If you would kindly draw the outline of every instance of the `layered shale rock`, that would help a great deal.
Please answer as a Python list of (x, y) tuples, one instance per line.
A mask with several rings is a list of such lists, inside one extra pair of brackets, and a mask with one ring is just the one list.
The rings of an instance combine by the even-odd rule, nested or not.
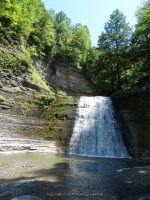
[(87, 81), (79, 69), (70, 66), (70, 64), (62, 60), (60, 60), (53, 62), (47, 69), (46, 75), (45, 77), (47, 81), (51, 86), (57, 90), (61, 90), (65, 91), (68, 95), (79, 96), (86, 95), (90, 95), (92, 94), (92, 90), (90, 88), (89, 82)]

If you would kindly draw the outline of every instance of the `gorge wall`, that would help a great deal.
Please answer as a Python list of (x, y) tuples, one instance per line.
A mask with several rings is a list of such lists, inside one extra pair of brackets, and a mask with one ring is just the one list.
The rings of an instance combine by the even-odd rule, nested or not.
[[(78, 95), (82, 93), (91, 93), (88, 81), (84, 77), (79, 70), (72, 67), (68, 67), (68, 65), (62, 61), (56, 62), (51, 66), (42, 59), (36, 56), (31, 57), (29, 48), (24, 44), (22, 48), (16, 40), (12, 40), (8, 42), (3, 38), (0, 47), (0, 135), (5, 140), (4, 136), (12, 136), (13, 138), (44, 139), (56, 142), (59, 147), (65, 152), (69, 141), (75, 117), (76, 103), (76, 98), (67, 96), (64, 92), (58, 92), (61, 90), (65, 91), (67, 94)], [(3, 151), (2, 147), (0, 151)]]
[[(0, 93), (1, 97), (0, 104), (0, 134), (4, 136), (4, 134), (8, 135), (35, 139), (35, 138), (48, 140), (49, 141), (55, 141), (57, 147), (57, 151), (66, 152), (69, 144), (74, 125), (76, 114), (78, 97), (67, 96), (67, 97), (60, 96), (56, 98), (54, 102), (45, 108), (42, 107), (42, 101), (41, 96), (45, 95), (46, 97), (45, 91), (41, 90), (38, 86), (26, 81), (24, 77), (12, 76), (7, 72), (1, 71), (0, 76), (1, 80), (0, 87)], [(129, 95), (122, 97), (113, 98), (114, 103), (120, 112), (123, 122), (123, 124), (126, 136), (125, 140), (129, 151), (133, 157), (139, 158), (145, 160), (150, 160), (150, 150), (149, 143), (150, 139), (149, 134), (150, 127), (149, 118), (149, 91), (146, 91)], [(54, 150), (54, 146), (52, 144), (52, 151)]]
[(127, 94), (121, 95), (122, 96), (117, 96), (113, 98), (114, 102), (120, 113), (121, 117), (123, 121), (123, 128), (126, 135), (126, 142), (129, 150), (132, 155), (133, 156), (140, 159), (145, 160), (150, 160), (150, 108), (149, 100), (150, 96), (150, 89), (148, 86), (146, 89), (142, 88), (138, 90), (135, 90)]
[[(6, 134), (22, 136), (34, 138), (36, 137), (52, 141), (55, 141), (60, 151), (66, 152), (69, 143), (73, 128), (76, 114), (78, 96), (87, 95), (87, 96), (92, 94), (88, 81), (85, 79), (80, 70), (70, 67), (63, 61), (55, 61), (50, 67), (40, 59), (34, 59), (34, 68), (23, 73), (17, 64), (18, 60), (14, 58), (19, 54), (20, 50), (15, 46), (11, 46), (1, 45), (0, 48), (1, 57), (0, 64), (0, 134), (4, 136)], [(150, 148), (149, 144), (150, 138), (150, 116), (149, 118), (150, 108), (149, 100), (150, 94), (149, 85), (146, 85), (146, 90), (142, 89), (141, 91), (134, 91), (133, 93), (118, 97), (113, 98), (115, 104), (119, 111), (123, 120), (126, 137), (125, 139), (128, 149), (133, 156), (141, 159), (150, 160)], [(68, 96), (59, 95), (56, 91), (60, 90), (65, 91)], [(16, 75), (11, 71), (10, 64), (16, 65), (15, 71)], [(52, 88), (47, 87), (47, 81)], [(23, 61), (22, 59), (20, 65), (22, 65)]]
[(61, 90), (66, 92), (69, 95), (78, 96), (87, 95), (91, 95), (92, 93), (92, 89), (91, 91), (90, 86), (88, 80), (82, 74), (81, 70), (78, 69), (72, 66), (68, 62), (61, 59), (57, 60), (55, 60), (47, 69), (45, 77), (47, 81), (51, 86), (57, 90)]

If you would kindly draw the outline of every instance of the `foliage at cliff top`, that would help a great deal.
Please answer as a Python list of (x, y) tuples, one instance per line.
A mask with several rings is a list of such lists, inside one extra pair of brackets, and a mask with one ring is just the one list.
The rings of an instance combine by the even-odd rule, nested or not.
[[(145, 1), (142, 6), (138, 9), (136, 15), (138, 20), (133, 31), (127, 22), (124, 14), (120, 11), (118, 9), (113, 11), (108, 22), (105, 25), (104, 30), (99, 37), (98, 44), (98, 49), (91, 47), (90, 34), (87, 26), (80, 24), (73, 25), (64, 12), (55, 13), (53, 10), (47, 11), (41, 0), (4, 0), (0, 2), (0, 37), (2, 42), (6, 44), (8, 39), (15, 41), (23, 52), (22, 57), (19, 61), (16, 67), (20, 66), (19, 74), (27, 68), (30, 67), (30, 62), (33, 56), (39, 56), (45, 59), (45, 61), (50, 64), (55, 59), (65, 60), (74, 66), (81, 69), (89, 80), (96, 94), (100, 94), (109, 95), (120, 90), (130, 90), (139, 84), (139, 82), (148, 78), (150, 74), (150, 5), (150, 1)], [(11, 65), (13, 65), (13, 60), (18, 61), (18, 55), (9, 57), (11, 60)], [(24, 49), (28, 51), (30, 55), (28, 59), (24, 57), (25, 53)], [(37, 74), (33, 73), (33, 80), (37, 79)], [(2, 56), (4, 56), (5, 52), (1, 52)], [(16, 71), (13, 66), (5, 65), (11, 67)], [(31, 49), (35, 51), (30, 51)], [(41, 82), (43, 86), (45, 85)]]
[(87, 61), (84, 67), (85, 74), (91, 81), (93, 88), (95, 92), (100, 94), (109, 95), (117, 91), (129, 91), (136, 87), (141, 86), (141, 83), (149, 79), (150, 73), (150, 1), (148, 0), (138, 9), (136, 14), (137, 18), (137, 23), (132, 31), (132, 29), (129, 26), (123, 13), (118, 10), (113, 11), (108, 21), (105, 25), (104, 30), (99, 37), (98, 44), (98, 48), (94, 50), (90, 51)]
[(41, 0), (4, 0), (0, 2), (0, 30), (1, 34), (9, 36), (15, 38), (19, 41), (24, 40), (26, 41), (26, 45), (36, 46), (36, 49), (40, 55), (45, 55), (46, 59), (49, 61), (56, 57), (62, 57), (65, 59), (69, 59), (72, 64), (77, 67), (81, 67), (86, 61), (91, 44), (90, 39), (90, 35), (87, 27), (81, 24), (73, 25), (71, 24), (71, 20), (67, 17), (65, 13), (62, 12), (56, 13), (53, 11), (47, 11), (44, 6)]

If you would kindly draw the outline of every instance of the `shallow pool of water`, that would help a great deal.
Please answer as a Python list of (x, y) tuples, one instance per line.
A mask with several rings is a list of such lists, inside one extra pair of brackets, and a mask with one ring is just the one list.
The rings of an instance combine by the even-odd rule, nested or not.
[(19, 154), (5, 155), (0, 155), (0, 200), (10, 200), (15, 197), (23, 195), (32, 195), (40, 197), (43, 200), (67, 200), (76, 200), (80, 199), (89, 200), (144, 200), (150, 199), (150, 166), (137, 161), (133, 159), (121, 159), (99, 158), (93, 158), (69, 156), (61, 156), (53, 154), (41, 153), (17, 153)]

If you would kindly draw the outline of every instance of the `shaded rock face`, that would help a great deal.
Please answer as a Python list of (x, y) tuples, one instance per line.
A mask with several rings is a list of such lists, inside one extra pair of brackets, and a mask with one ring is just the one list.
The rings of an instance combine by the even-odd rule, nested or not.
[(128, 146), (128, 148), (131, 153), (134, 157), (139, 158), (143, 160), (150, 160), (150, 152), (149, 141), (150, 143), (149, 134), (149, 130), (144, 131), (144, 127), (142, 128), (143, 125), (139, 122), (135, 120), (135, 113), (130, 110), (120, 110), (120, 112), (124, 122), (126, 130), (126, 134)]
[(149, 112), (150, 114), (149, 97), (150, 93), (149, 89), (143, 92), (142, 91), (133, 93), (126, 97), (124, 97), (114, 98), (114, 102), (120, 113), (121, 117), (123, 121), (123, 128), (126, 136), (125, 140), (129, 151), (132, 156), (143, 160), (150, 161), (150, 123)]
[(120, 110), (120, 115), (122, 119), (123, 123), (123, 127), (122, 127), (125, 134), (125, 137), (126, 145), (128, 149), (128, 150), (133, 157), (139, 158), (139, 152), (140, 150), (138, 144), (139, 127), (138, 126), (134, 119), (133, 113), (129, 110), (120, 109), (119, 112)]
[(92, 92), (89, 86), (89, 82), (85, 79), (80, 70), (69, 66), (65, 63), (61, 61), (59, 62), (54, 62), (48, 69), (46, 73), (46, 79), (49, 84), (54, 88), (57, 90), (61, 90), (65, 91), (68, 95), (74, 95), (72, 96), (79, 95), (88, 95), (92, 94)]

